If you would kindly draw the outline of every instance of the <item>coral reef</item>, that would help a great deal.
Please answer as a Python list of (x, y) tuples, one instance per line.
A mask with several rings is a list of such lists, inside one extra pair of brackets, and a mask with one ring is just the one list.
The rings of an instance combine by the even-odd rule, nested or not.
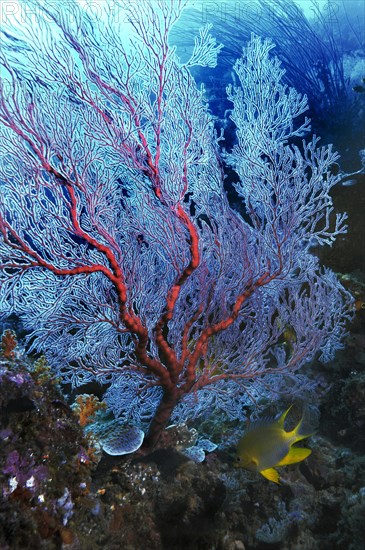
[[(1, 499), (0, 506), (0, 548), (6, 550), (31, 549), (110, 550), (147, 548), (151, 550), (262, 550), (266, 548), (276, 550), (361, 550), (364, 538), (363, 516), (365, 507), (365, 458), (357, 447), (357, 437), (347, 439), (329, 428), (348, 420), (347, 429), (356, 429), (358, 402), (355, 398), (335, 401), (336, 388), (341, 386), (344, 397), (350, 387), (355, 392), (351, 375), (344, 367), (331, 370), (339, 377), (325, 397), (320, 428), (310, 441), (313, 453), (305, 462), (286, 468), (281, 485), (270, 483), (254, 472), (233, 468), (234, 441), (238, 439), (242, 428), (229, 421), (216, 427), (214, 438), (218, 448), (211, 447), (203, 462), (196, 463), (183, 454), (186, 448), (197, 447), (202, 439), (207, 424), (196, 425), (197, 431), (175, 425), (166, 431), (158, 449), (147, 455), (134, 454), (117, 457), (100, 454), (94, 463), (89, 440), (84, 437), (76, 415), (59, 392), (58, 381), (51, 377), (43, 358), (34, 363), (24, 357), (18, 348), (13, 348), (14, 358), (1, 357), (0, 368), (1, 383), (0, 470)], [(353, 351), (351, 334), (344, 354), (348, 359)], [(80, 403), (95, 401), (81, 397)]]
[[(253, 35), (233, 65), (232, 76), (224, 81), (230, 106), (225, 118), (236, 126), (236, 141), (223, 149), (224, 127), (218, 133), (203, 90), (194, 79), (193, 70), (215, 68), (222, 45), (210, 33), (211, 25), (202, 26), (191, 47), (191, 57), (183, 64), (169, 35), (186, 7), (186, 0), (123, 2), (119, 19), (106, 10), (105, 19), (93, 20), (76, 0), (70, 0), (65, 11), (44, 0), (28, 0), (36, 14), (34, 19), (19, 11), (22, 24), (13, 29), (11, 17), (4, 22), (0, 63), (4, 73), (0, 94), (0, 178), (2, 193), (0, 209), (0, 318), (6, 321), (11, 313), (20, 316), (27, 332), (26, 341), (29, 351), (45, 354), (54, 371), (73, 388), (96, 381), (108, 388), (104, 398), (111, 413), (147, 432), (142, 446), (153, 448), (169, 422), (183, 422), (205, 414), (207, 409), (243, 420), (243, 405), (260, 407), (263, 398), (274, 400), (285, 392), (292, 397), (294, 380), (301, 393), (306, 383), (299, 370), (318, 353), (328, 362), (341, 346), (351, 308), (351, 298), (330, 269), (321, 267), (312, 247), (331, 244), (346, 233), (346, 213), (333, 213), (331, 191), (343, 178), (331, 169), (339, 158), (332, 146), (319, 146), (319, 138), (311, 134), (307, 97), (284, 83), (285, 68), (274, 52), (275, 42)], [(225, 191), (225, 170), (235, 172), (234, 188), (242, 208), (233, 210)], [(139, 445), (142, 434), (137, 434), (133, 447)], [(136, 43), (131, 52), (128, 35)], [(14, 57), (14, 48), (23, 53)]]
[[(250, 106), (256, 75), (260, 49), (271, 48), (271, 42), (256, 43), (252, 64), (217, 71), (224, 82), (233, 75), (235, 87), (229, 91), (240, 131), (239, 141), (226, 134), (224, 161), (229, 160), (241, 176), (241, 184), (232, 166), (221, 167), (215, 156), (218, 139), (201, 90), (193, 84), (187, 69), (204, 56), (204, 39), (210, 68), (219, 47), (209, 33), (209, 25), (200, 33), (192, 56), (180, 66), (173, 47), (156, 67), (179, 76), (176, 96), (159, 96), (166, 113), (163, 131), (156, 127), (156, 104), (160, 81), (143, 72), (144, 87), (135, 79), (122, 44), (115, 48), (107, 31), (108, 54), (102, 73), (107, 84), (122, 79), (122, 85), (136, 97), (143, 124), (120, 109), (120, 104), (98, 78), (104, 58), (91, 55), (97, 34), (90, 19), (61, 18), (56, 25), (65, 38), (63, 49), (55, 36), (30, 31), (35, 40), (28, 50), (26, 42), (11, 34), (5, 35), (10, 60), (14, 60), (14, 84), (19, 78), (12, 123), (21, 133), (27, 124), (33, 149), (17, 139), (0, 142), (4, 155), (2, 191), (10, 192), (3, 219), (5, 233), (12, 215), (20, 231), (7, 233), (5, 245), (12, 248), (16, 263), (4, 252), (5, 301), (0, 363), (0, 550), (364, 550), (365, 534), (365, 324), (364, 185), (344, 186), (359, 171), (358, 148), (363, 155), (364, 94), (353, 89), (362, 86), (362, 57), (355, 51), (349, 27), (349, 54), (337, 39), (343, 24), (333, 34), (326, 17), (310, 28), (291, 0), (257, 0), (265, 17), (258, 18), (256, 31), (278, 43), (275, 52), (283, 61), (285, 83), (309, 94), (310, 113), (328, 141), (338, 144), (343, 155), (339, 166), (336, 155), (327, 147), (328, 159), (312, 164), (317, 174), (327, 173), (323, 183), (334, 184), (324, 202), (349, 213), (349, 233), (342, 233), (331, 248), (316, 247), (309, 232), (306, 243), (324, 265), (341, 275), (328, 277), (313, 280), (314, 295), (323, 300), (324, 321), (314, 315), (316, 309), (305, 292), (290, 290), (293, 300), (280, 298), (279, 314), (268, 315), (266, 337), (262, 319), (275, 292), (260, 287), (242, 312), (247, 329), (243, 335), (242, 323), (228, 340), (214, 340), (208, 354), (195, 346), (207, 326), (227, 317), (216, 312), (227, 298), (227, 311), (248, 285), (250, 266), (256, 278), (264, 272), (266, 257), (273, 272), (275, 257), (266, 252), (272, 244), (263, 211), (248, 185), (255, 173), (251, 167), (254, 140), (248, 138), (250, 128), (261, 122), (252, 105), (274, 96), (267, 94)], [(269, 482), (256, 473), (232, 467), (236, 446), (245, 428), (242, 420), (258, 414), (253, 404), (258, 398), (265, 414), (272, 416), (293, 404), (298, 416), (303, 408), (317, 428), (308, 443), (313, 452), (303, 463), (285, 467), (280, 486)], [(248, 400), (245, 389), (235, 398), (230, 384), (204, 387), (204, 377), (220, 378), (234, 367), (240, 372), (243, 348), (255, 374), (276, 353), (276, 365), (284, 366), (300, 356), (311, 334), (313, 344), (330, 334), (333, 348), (338, 348), (338, 332), (332, 324), (334, 314), (343, 319), (354, 317), (344, 347), (326, 365), (314, 351), (301, 376), (284, 373), (287, 396), (278, 400), (263, 387)], [(139, 449), (142, 430), (153, 413), (163, 391), (154, 378), (136, 376), (136, 355), (150, 363), (151, 359), (172, 366), (170, 350), (182, 350), (185, 360), (195, 352), (197, 385), (175, 409), (174, 425), (164, 430), (153, 451)], [(83, 392), (95, 390), (95, 379), (103, 386), (109, 409), (121, 418), (117, 421), (104, 414), (103, 406), (94, 395), (65, 396), (43, 356), (28, 357), (17, 343), (15, 332), (27, 341), (31, 351), (48, 355), (57, 373)], [(289, 179), (303, 161), (301, 152), (316, 156), (316, 140), (302, 146), (293, 134), (293, 148), (281, 141), (277, 183)], [(101, 273), (118, 267), (120, 241), (128, 253), (122, 267), (127, 273), (129, 301), (115, 291), (114, 275), (102, 283)], [(279, 224), (277, 204), (286, 204), (285, 186), (264, 197), (276, 236), (287, 225), (285, 208)], [(234, 191), (239, 187), (247, 209), (225, 202), (228, 174)], [(266, 155), (258, 155), (257, 183), (270, 180)], [(205, 262), (197, 271), (190, 259), (198, 256), (191, 223), (195, 224)], [(146, 14), (149, 3), (123, 1), (130, 9), (132, 26), (138, 19), (133, 8)], [(253, 255), (245, 261), (244, 279), (237, 261), (243, 236), (248, 242), (241, 245)], [(309, 199), (297, 196), (293, 219), (301, 221)], [(19, 47), (31, 65), (22, 76), (14, 53)], [(142, 47), (131, 56), (135, 69), (151, 58)], [(337, 278), (355, 299), (336, 302)], [(268, 89), (284, 99), (284, 88), (270, 84), (276, 71), (267, 70)], [(183, 182), (187, 171), (190, 191), (176, 197), (177, 182)], [(64, 93), (51, 96), (51, 79), (61, 79)], [(148, 320), (149, 343), (137, 322), (139, 318)], [(80, 63), (71, 66), (67, 55), (80, 49)], [(99, 140), (101, 145), (91, 166), (87, 154)], [(41, 267), (49, 267), (53, 250), (54, 274), (41, 275)], [(141, 18), (141, 30), (156, 23), (153, 16)], [(61, 270), (79, 279), (75, 285), (59, 276)], [(29, 0), (29, 5), (43, 5), (55, 15), (52, 3)], [(220, 25), (230, 39), (237, 29), (236, 20), (233, 27)], [(16, 239), (26, 255), (33, 245), (27, 270)], [(293, 23), (286, 43), (280, 40), (289, 20)], [(87, 174), (75, 194), (74, 175)], [(182, 285), (171, 324), (175, 296), (176, 282)], [(257, 348), (267, 349), (260, 362), (253, 361)], [(155, 135), (162, 154), (154, 165)], [(298, 264), (307, 260), (298, 240)], [(224, 111), (229, 105), (225, 94), (218, 99)], [(132, 329), (126, 334), (119, 308)], [(242, 77), (245, 103), (236, 86)], [(44, 173), (44, 190), (40, 190), (40, 164)], [(217, 5), (206, 1), (203, 15)], [(135, 182), (140, 176), (143, 186), (135, 194)], [(175, 156), (186, 170), (176, 172)], [(248, 109), (246, 118), (240, 116), (240, 105)], [(70, 235), (70, 215), (77, 233)], [(349, 170), (345, 178), (332, 170)], [(31, 139), (37, 131), (41, 148)], [(44, 48), (46, 35), (54, 48)], [(278, 260), (291, 256), (278, 250)], [(192, 132), (190, 121), (202, 124)], [(121, 449), (132, 454), (112, 456)], [(349, 131), (356, 145), (349, 148)], [(267, 378), (266, 387), (271, 390), (273, 379)], [(251, 3), (242, 2), (242, 8), (252, 9)], [(77, 120), (68, 132), (67, 121)], [(181, 19), (184, 35), (190, 31)], [(49, 231), (56, 224), (56, 239)], [(90, 274), (92, 266), (102, 271)]]
[(33, 363), (26, 359), (17, 348), (14, 334), (10, 347), (9, 332), (5, 331), (2, 341), (3, 352), (0, 356), (0, 413), (0, 486), (1, 490), (0, 511), (0, 548), (5, 549), (59, 548), (61, 544), (74, 539), (73, 519), (82, 507), (90, 512), (95, 504), (89, 495), (91, 464), (87, 451), (87, 442), (69, 406), (60, 392), (56, 379), (51, 376), (49, 369), (42, 358)]

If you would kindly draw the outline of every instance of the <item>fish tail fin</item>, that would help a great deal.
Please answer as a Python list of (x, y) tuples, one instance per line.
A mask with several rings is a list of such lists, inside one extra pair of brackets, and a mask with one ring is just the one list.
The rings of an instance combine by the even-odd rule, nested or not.
[(313, 433), (305, 433), (302, 428), (304, 419), (303, 415), (300, 420), (294, 429), (290, 432), (286, 432), (284, 426), (285, 420), (289, 412), (293, 406), (292, 403), (285, 412), (279, 417), (277, 421), (277, 425), (286, 433), (286, 437), (291, 440), (295, 443), (302, 440), (307, 438), (313, 435)]
[(296, 427), (290, 432), (288, 433), (288, 437), (293, 438), (295, 443), (302, 440), (307, 438), (313, 435), (313, 433), (307, 433), (303, 432), (303, 427), (302, 429), (304, 418), (304, 416), (302, 416)]
[(284, 429), (284, 423), (287, 416), (289, 412), (293, 406), (293, 404), (291, 404), (285, 412), (278, 418), (277, 423), (280, 428)]

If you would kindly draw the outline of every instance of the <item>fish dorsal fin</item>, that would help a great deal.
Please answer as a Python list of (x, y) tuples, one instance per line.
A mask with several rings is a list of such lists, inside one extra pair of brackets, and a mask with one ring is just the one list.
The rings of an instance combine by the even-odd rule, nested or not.
[(306, 458), (312, 453), (311, 449), (306, 448), (292, 447), (285, 457), (276, 465), (279, 466), (283, 466), (285, 465), (297, 463), (302, 461)]
[(278, 426), (279, 427), (284, 430), (284, 423), (287, 416), (289, 412), (293, 405), (290, 405), (288, 409), (280, 416), (276, 422)]
[(276, 421), (276, 417), (272, 417), (266, 416), (268, 417), (263, 417), (250, 421), (249, 425), (247, 426), (245, 430), (245, 434), (247, 434), (260, 428), (264, 428), (270, 426), (272, 426)]
[(274, 482), (278, 484), (280, 483), (279, 479), (279, 475), (277, 471), (273, 468), (267, 468), (269, 469), (261, 470), (260, 473), (261, 475), (270, 481)]
[(284, 430), (284, 425), (285, 419), (289, 411), (293, 407), (291, 406), (283, 413), (279, 417), (278, 415), (274, 416), (268, 416), (259, 418), (252, 421), (249, 424), (246, 428), (245, 433), (246, 434), (261, 428), (272, 427), (276, 427)]

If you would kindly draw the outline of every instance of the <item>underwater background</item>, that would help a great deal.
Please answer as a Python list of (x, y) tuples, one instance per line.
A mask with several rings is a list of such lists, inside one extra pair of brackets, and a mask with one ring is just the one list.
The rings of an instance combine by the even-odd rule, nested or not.
[[(26, 337), (31, 332), (19, 314), (1, 311), (2, 353), (0, 357), (0, 441), (0, 549), (138, 549), (244, 550), (257, 549), (290, 550), (365, 549), (365, 142), (365, 5), (359, 0), (246, 0), (191, 1), (171, 29), (169, 39), (182, 63), (187, 63), (200, 28), (209, 23), (217, 44), (223, 44), (215, 67), (194, 66), (189, 70), (200, 87), (202, 83), (218, 135), (224, 129), (222, 148), (231, 151), (238, 141), (231, 118), (232, 102), (227, 99), (226, 86), (240, 84), (232, 67), (253, 34), (276, 44), (271, 53), (279, 58), (285, 71), (283, 82), (308, 98), (311, 134), (321, 136), (320, 145), (332, 144), (340, 157), (331, 168), (338, 182), (331, 190), (335, 212), (348, 212), (347, 233), (339, 234), (331, 247), (312, 246), (321, 263), (333, 270), (352, 297), (351, 315), (342, 347), (327, 364), (315, 356), (302, 367), (303, 386), (271, 400), (266, 393), (257, 406), (244, 404), (245, 418), (209, 414), (210, 409), (180, 425), (176, 416), (153, 451), (146, 454), (138, 453), (144, 435), (135, 425), (121, 432), (105, 416), (104, 393), (108, 386), (106, 376), (101, 386), (86, 377), (79, 384), (61, 384), (41, 352)], [(303, 417), (311, 455), (299, 462), (280, 467), (281, 484), (272, 483), (255, 470), (234, 467), (237, 445), (250, 422), (260, 430), (292, 406), (286, 421), (293, 431)], [(224, 169), (224, 187), (230, 206), (245, 216), (237, 188), (237, 173), (227, 164)], [(15, 3), (3, 2), (1, 16), (17, 37), (17, 25), (11, 20)], [(296, 335), (289, 327), (281, 339), (287, 354), (295, 344)], [(98, 2), (83, 2), (83, 8), (91, 17), (102, 17)], [(121, 440), (125, 454), (113, 457)], [(109, 390), (109, 403), (114, 400), (113, 390)]]

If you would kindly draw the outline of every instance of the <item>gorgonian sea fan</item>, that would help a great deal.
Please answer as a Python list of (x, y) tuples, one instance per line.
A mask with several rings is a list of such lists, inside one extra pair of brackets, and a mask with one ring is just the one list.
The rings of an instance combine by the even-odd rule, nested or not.
[[(298, 146), (298, 138), (310, 130), (308, 119), (296, 125), (296, 120), (306, 109), (306, 98), (281, 83), (283, 73), (278, 60), (270, 54), (273, 44), (253, 36), (234, 68), (241, 86), (226, 91), (233, 104), (232, 118), (237, 128), (237, 142), (230, 153), (222, 153), (202, 87), (198, 89), (190, 70), (197, 65), (214, 66), (219, 49), (207, 26), (201, 31), (189, 60), (182, 64), (168, 38), (186, 3), (182, 0), (133, 3), (124, 0), (114, 3), (123, 16), (93, 22), (76, 2), (69, 2), (65, 11), (40, 0), (33, 0), (34, 16), (26, 17), (16, 33), (4, 26), (1, 59), (4, 77), (0, 99), (1, 263), (1, 309), (3, 317), (14, 311), (23, 318), (30, 350), (42, 351), (65, 381), (77, 386), (93, 380), (109, 385), (106, 400), (116, 415), (150, 427), (146, 444), (154, 444), (169, 419), (184, 420), (207, 408), (226, 410), (231, 417), (241, 416), (243, 405), (287, 388), (293, 391), (296, 371), (319, 351), (326, 361), (340, 345), (351, 300), (330, 270), (322, 270), (309, 248), (314, 244), (330, 244), (344, 229), (345, 216), (338, 214), (331, 229), (332, 202), (329, 192), (336, 181), (329, 168), (338, 157), (330, 147), (318, 147), (317, 137)], [(238, 174), (236, 189), (243, 202), (242, 215), (230, 207), (223, 185), (225, 162)], [(295, 336), (289, 350), (281, 338), (288, 325)]]

